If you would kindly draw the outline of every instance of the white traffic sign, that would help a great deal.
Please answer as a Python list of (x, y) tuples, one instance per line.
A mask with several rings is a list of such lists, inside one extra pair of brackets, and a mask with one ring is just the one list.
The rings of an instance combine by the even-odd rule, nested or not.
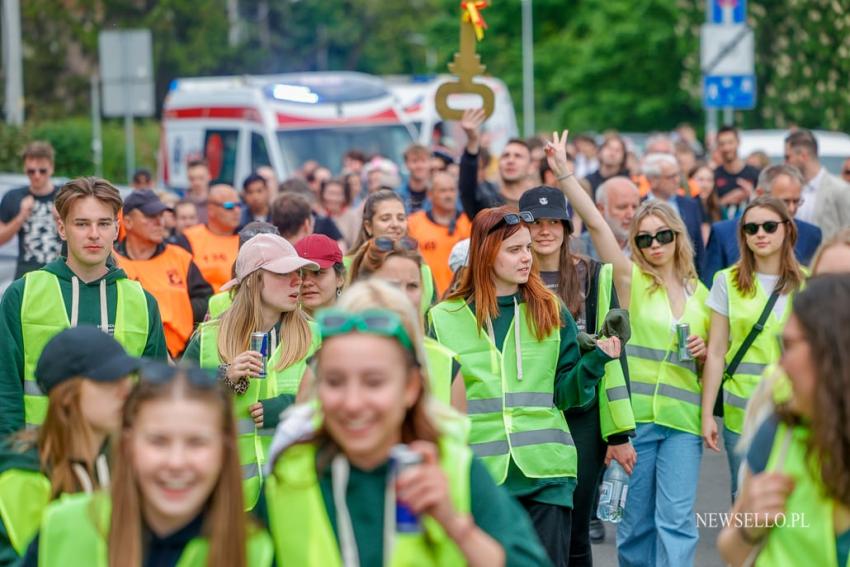
[(704, 24), (701, 28), (701, 37), (700, 54), (701, 68), (703, 76), (738, 76), (754, 74), (754, 32), (744, 24), (732, 25)]

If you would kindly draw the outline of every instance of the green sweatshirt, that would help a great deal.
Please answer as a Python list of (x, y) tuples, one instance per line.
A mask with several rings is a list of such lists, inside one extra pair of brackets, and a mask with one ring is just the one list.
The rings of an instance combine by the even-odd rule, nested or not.
[[(549, 566), (550, 562), (526, 514), (508, 493), (496, 485), (489, 473), (481, 462), (473, 457), (470, 468), (470, 511), (477, 526), (501, 544), (505, 552), (507, 567), (520, 567)], [(361, 565), (383, 565), (384, 500), (389, 467), (385, 463), (370, 471), (365, 471), (351, 465), (346, 495), (346, 501), (351, 519)], [(323, 500), (333, 531), (337, 534), (336, 510), (334, 502), (330, 466), (320, 473), (319, 482)], [(267, 505), (264, 492), (254, 512), (260, 521), (268, 526)], [(276, 557), (277, 565), (286, 565), (286, 558)]]
[[(0, 444), (0, 479), (8, 472), (14, 470), (41, 471), (38, 450), (34, 444), (22, 449), (13, 446), (8, 440)], [(12, 565), (18, 561), (20, 557), (13, 547), (4, 521), (0, 521), (0, 567)]]
[[(560, 352), (555, 374), (554, 395), (556, 407), (563, 410), (593, 403), (596, 393), (596, 385), (604, 374), (604, 366), (611, 358), (598, 348), (582, 357), (576, 338), (578, 331), (575, 321), (567, 309), (562, 306), (560, 315), (564, 325), (560, 330)], [(569, 507), (573, 506), (573, 495), (576, 485), (576, 479), (572, 477), (550, 478), (542, 479), (526, 477), (511, 459), (504, 485), (512, 496), (535, 502)], [(492, 322), (496, 346), (501, 349), (514, 317), (514, 296), (498, 297), (499, 315)], [(474, 311), (474, 304), (469, 307)], [(518, 302), (522, 299), (516, 296)]]
[[(6, 435), (24, 427), (23, 381), (24, 377), (23, 336), (21, 320), (21, 307), (26, 279), (22, 278), (13, 282), (6, 291), (0, 303), (0, 354), (0, 435)], [(126, 279), (125, 271), (110, 265), (109, 270), (103, 278), (87, 283), (80, 280), (78, 325), (100, 325), (100, 296), (99, 285), (101, 280), (106, 280), (107, 312), (109, 325), (115, 325), (117, 294), (115, 282), (120, 279)], [(161, 319), (156, 300), (145, 291), (149, 325), (148, 337), (142, 356), (164, 360), (168, 357)], [(58, 277), (64, 304), (69, 320), (71, 315), (72, 289), (71, 279), (75, 275), (62, 258), (41, 268)]]

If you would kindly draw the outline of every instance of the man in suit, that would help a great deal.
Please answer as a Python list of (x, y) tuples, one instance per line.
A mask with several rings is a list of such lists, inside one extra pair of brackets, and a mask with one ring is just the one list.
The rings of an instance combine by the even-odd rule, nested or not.
[(796, 167), (801, 171), (805, 181), (802, 192), (802, 201), (795, 218), (817, 225), (822, 231), (824, 239), (828, 239), (841, 229), (850, 226), (850, 186), (841, 179), (829, 173), (820, 163), (818, 157), (818, 144), (812, 133), (808, 130), (800, 129), (789, 135), (785, 140), (785, 163)]
[[(757, 196), (765, 194), (771, 195), (784, 202), (791, 216), (794, 217), (803, 203), (802, 194), (804, 179), (802, 173), (795, 167), (785, 164), (777, 164), (765, 168), (759, 176), (756, 191)], [(715, 273), (735, 263), (740, 257), (739, 243), (737, 237), (737, 220), (732, 219), (713, 223), (706, 250), (706, 263), (702, 280), (710, 287)], [(795, 223), (797, 227), (798, 237), (795, 246), (795, 256), (801, 264), (808, 265), (822, 240), (821, 230), (817, 226), (796, 218)]]
[(647, 195), (647, 200), (656, 199), (670, 205), (679, 215), (685, 225), (694, 250), (694, 262), (698, 273), (702, 273), (705, 252), (701, 232), (701, 226), (703, 219), (701, 206), (695, 199), (677, 194), (680, 173), (678, 163), (673, 155), (654, 153), (646, 156), (642, 167), (643, 173), (649, 183), (650, 191)]

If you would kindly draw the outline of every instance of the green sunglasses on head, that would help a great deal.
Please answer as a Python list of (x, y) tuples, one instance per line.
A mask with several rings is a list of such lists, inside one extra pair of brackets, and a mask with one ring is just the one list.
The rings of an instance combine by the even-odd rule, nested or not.
[(330, 308), (322, 311), (317, 315), (317, 319), (323, 340), (332, 337), (353, 332), (359, 332), (393, 338), (397, 340), (416, 357), (416, 351), (400, 317), (394, 312), (382, 309), (370, 309), (354, 313), (340, 309)]

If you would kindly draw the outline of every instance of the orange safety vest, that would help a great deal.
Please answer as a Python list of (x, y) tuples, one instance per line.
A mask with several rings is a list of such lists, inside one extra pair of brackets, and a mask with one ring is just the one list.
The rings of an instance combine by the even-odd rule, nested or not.
[(193, 257), (185, 250), (175, 245), (166, 245), (162, 252), (147, 260), (133, 260), (114, 251), (114, 257), (118, 266), (125, 271), (129, 279), (136, 280), (156, 299), (160, 312), (169, 353), (174, 357), (182, 353), (193, 331), (194, 324), (192, 307), (188, 290), (188, 271)]
[(418, 211), (408, 217), (408, 235), (419, 242), (419, 252), (426, 263), (430, 267), (437, 285), (438, 296), (442, 296), (450, 284), (453, 275), (448, 263), (452, 248), (458, 242), (471, 236), (471, 223), (466, 215), (462, 214), (457, 218), (453, 233), (449, 235), (449, 227), (434, 223), (427, 216), (425, 211)]
[(218, 292), (221, 286), (232, 278), (232, 268), (238, 254), (239, 244), (239, 238), (237, 234), (224, 236), (214, 234), (203, 223), (183, 230), (183, 234), (190, 243), (195, 263), (208, 283), (213, 287), (214, 292)]
[[(681, 185), (677, 191), (677, 195), (689, 197), (697, 197), (700, 195), (700, 191), (699, 187), (694, 180), (688, 180), (688, 190), (687, 193)], [(650, 191), (650, 185), (648, 179), (643, 175), (633, 178), (633, 180), (638, 187), (641, 198), (645, 197)]]

